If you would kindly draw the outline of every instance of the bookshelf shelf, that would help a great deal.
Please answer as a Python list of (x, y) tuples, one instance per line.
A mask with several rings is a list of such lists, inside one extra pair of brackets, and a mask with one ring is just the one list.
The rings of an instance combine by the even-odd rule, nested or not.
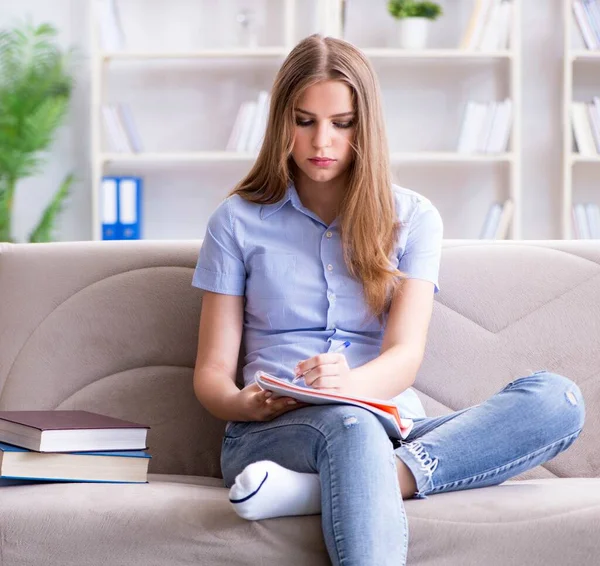
[[(281, 47), (264, 47), (253, 49), (209, 49), (185, 52), (136, 52), (132, 51), (114, 52), (101, 52), (97, 55), (104, 61), (117, 60), (171, 59), (218, 58), (239, 58), (284, 57), (288, 54), (288, 49)], [(462, 49), (443, 49), (409, 50), (390, 48), (364, 48), (363, 53), (372, 58), (422, 59), (467, 60), (472, 59), (476, 60), (509, 59), (513, 57), (513, 53), (509, 50), (501, 51), (474, 51)]]
[(573, 61), (600, 61), (600, 50), (596, 51), (576, 50), (571, 49), (567, 49), (567, 58)]
[(575, 152), (571, 154), (570, 159), (573, 164), (580, 163), (600, 163), (600, 155), (582, 155)]
[(284, 48), (274, 47), (263, 47), (265, 48), (245, 49), (209, 49), (196, 51), (166, 52), (126, 52), (102, 52), (97, 55), (104, 61), (119, 60), (143, 60), (166, 59), (192, 59), (215, 58), (260, 58), (285, 57), (288, 51)]
[[(100, 160), (105, 163), (139, 163), (174, 162), (196, 162), (200, 163), (219, 162), (252, 162), (256, 159), (256, 154), (228, 151), (200, 151), (198, 152), (148, 152), (133, 154), (127, 153), (104, 153), (100, 155)], [(443, 162), (469, 163), (504, 162), (511, 162), (515, 156), (511, 154), (463, 154), (455, 152), (392, 152), (390, 156), (391, 163), (414, 162), (426, 162), (430, 163)]]
[(115, 153), (105, 153), (100, 156), (101, 160), (106, 163), (143, 163), (166, 162), (239, 162), (252, 161), (257, 157), (254, 154), (228, 151), (200, 151), (198, 152), (147, 152), (135, 154)]
[(408, 50), (389, 48), (364, 48), (363, 51), (366, 55), (374, 59), (383, 58), (414, 59), (432, 59), (455, 60), (481, 60), (504, 59), (509, 59), (513, 57), (513, 52), (508, 50), (502, 51), (474, 51), (463, 49), (442, 49)]
[[(213, 209), (220, 193), (231, 187), (232, 174), (238, 175), (241, 168), (249, 168), (256, 158), (256, 152), (228, 150), (236, 147), (225, 141), (233, 132), (234, 113), (240, 110), (240, 101), (266, 88), (272, 63), (277, 65), (301, 38), (315, 32), (345, 38), (359, 46), (370, 60), (381, 65), (378, 74), (387, 95), (403, 94), (405, 85), (398, 81), (396, 68), (401, 65), (413, 89), (405, 100), (422, 100), (417, 91), (441, 94), (449, 83), (454, 85), (446, 106), (430, 97), (433, 113), (438, 113), (442, 129), (426, 115), (414, 116), (415, 122), (405, 131), (431, 130), (430, 140), (407, 143), (406, 134), (390, 142), (390, 162), (401, 174), (398, 182), (408, 174), (406, 185), (418, 191), (422, 180), (427, 184), (428, 166), (436, 169), (441, 180), (445, 166), (456, 167), (460, 177), (480, 188), (482, 181), (491, 190), (512, 201), (512, 217), (506, 237), (521, 238), (521, 0), (511, 0), (513, 8), (505, 23), (509, 42), (477, 42), (472, 28), (470, 44), (456, 42), (456, 46), (413, 50), (377, 46), (369, 41), (382, 41), (371, 31), (391, 22), (385, 9), (374, 17), (368, 0), (346, 3), (346, 10), (354, 10), (358, 33), (365, 41), (353, 38), (348, 20), (342, 32), (342, 0), (319, 0), (310, 4), (293, 0), (271, 1), (276, 8), (269, 16), (281, 33), (265, 36), (266, 46), (252, 48), (226, 47), (206, 48), (210, 41), (203, 36), (201, 47), (185, 41), (170, 49), (158, 43), (127, 41), (124, 50), (101, 41), (99, 0), (91, 0), (90, 27), (92, 78), (91, 89), (91, 117), (92, 239), (101, 239), (101, 179), (115, 170), (141, 175), (155, 166), (162, 170), (147, 175), (144, 206), (168, 209), (172, 219), (178, 207), (185, 206), (176, 225), (193, 224), (194, 235), (202, 236), (206, 210)], [(473, 81), (478, 85), (471, 96), (500, 103), (504, 96), (512, 101), (509, 143), (504, 153), (459, 153), (460, 118), (457, 114), (465, 109)], [(162, 90), (155, 90), (156, 76), (142, 76), (146, 63), (159, 62), (169, 73), (165, 78), (164, 116), (179, 119), (166, 134), (154, 123), (145, 123), (143, 131), (149, 142), (139, 144), (140, 152), (134, 153), (112, 140), (105, 130), (105, 106), (135, 105), (136, 115), (155, 121), (151, 109), (162, 108)], [(198, 193), (206, 196), (207, 204), (200, 207), (198, 220), (191, 220), (193, 207), (176, 203), (179, 192), (173, 189), (167, 198), (163, 191), (171, 176), (177, 179), (172, 186), (182, 187), (181, 202), (192, 202)], [(206, 186), (216, 187), (211, 192), (194, 190), (203, 183), (192, 179), (184, 164), (206, 166)], [(399, 102), (396, 108), (388, 106), (390, 129), (403, 130), (405, 125), (399, 116), (407, 107)], [(205, 77), (177, 64), (194, 60), (211, 62), (211, 71)], [(165, 216), (155, 210), (151, 226), (170, 237), (176, 232), (173, 227), (159, 228)], [(199, 113), (187, 121), (183, 117), (195, 111), (189, 97), (198, 98)], [(192, 147), (223, 147), (222, 151), (185, 151), (193, 143)], [(455, 33), (456, 20), (449, 20), (446, 38)], [(439, 68), (445, 82), (430, 81), (426, 73), (437, 76)], [(135, 99), (129, 88), (139, 89), (146, 100)], [(184, 134), (195, 127), (206, 130), (199, 136)], [(170, 139), (182, 150), (165, 151), (169, 146)], [(125, 74), (118, 67), (119, 63), (130, 63)], [(484, 214), (471, 220), (480, 227)], [(441, 0), (449, 10), (455, 0)], [(431, 151), (430, 147), (447, 147), (449, 151)], [(135, 14), (130, 6), (127, 13), (131, 23)], [(144, 151), (144, 147), (165, 148), (158, 151)], [(420, 112), (427, 112), (427, 102), (423, 101)], [(152, 201), (152, 188), (156, 187), (156, 202)], [(362, 34), (366, 22), (372, 30)], [(428, 119), (430, 124), (421, 128), (420, 122)], [(462, 219), (454, 230), (463, 230)], [(328, 14), (318, 11), (327, 4)], [(445, 39), (437, 45), (453, 45)], [(432, 71), (423, 72), (422, 68), (431, 66)], [(146, 84), (152, 86), (146, 97)], [(424, 149), (412, 152), (410, 146)], [(216, 146), (213, 131), (220, 141)], [(240, 65), (229, 66), (235, 59)]]
[(390, 154), (390, 159), (393, 163), (406, 162), (421, 162), (468, 163), (505, 162), (511, 162), (513, 158), (512, 154), (470, 154), (454, 152), (394, 152)]

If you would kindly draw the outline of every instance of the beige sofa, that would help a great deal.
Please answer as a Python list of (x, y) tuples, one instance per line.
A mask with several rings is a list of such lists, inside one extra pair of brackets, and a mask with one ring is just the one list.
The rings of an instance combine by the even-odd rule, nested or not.
[[(0, 488), (0, 566), (50, 565), (314, 565), (329, 564), (320, 532), (320, 516), (247, 522), (235, 516), (219, 478), (219, 451), (224, 424), (208, 415), (195, 399), (191, 387), (202, 293), (190, 284), (200, 242), (140, 242), (0, 245), (0, 409), (85, 409), (150, 424), (151, 473), (149, 484), (51, 484)], [(587, 419), (584, 431), (572, 447), (551, 462), (501, 486), (432, 496), (405, 502), (410, 524), (409, 564), (424, 566), (600, 565), (600, 415), (600, 244), (592, 241), (550, 241), (492, 242), (448, 240), (444, 244), (440, 281), (425, 359), (415, 384), (431, 416), (477, 403), (491, 395), (512, 379), (542, 368), (567, 375), (579, 384), (586, 399)]]

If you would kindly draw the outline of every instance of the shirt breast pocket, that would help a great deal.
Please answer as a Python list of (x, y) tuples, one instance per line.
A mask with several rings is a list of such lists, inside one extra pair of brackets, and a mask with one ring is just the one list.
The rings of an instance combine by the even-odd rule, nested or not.
[(262, 253), (253, 256), (250, 263), (250, 274), (247, 282), (249, 294), (257, 298), (266, 299), (284, 298), (290, 295), (290, 290), (293, 286), (296, 279), (296, 274), (297, 256), (292, 254), (276, 253)]

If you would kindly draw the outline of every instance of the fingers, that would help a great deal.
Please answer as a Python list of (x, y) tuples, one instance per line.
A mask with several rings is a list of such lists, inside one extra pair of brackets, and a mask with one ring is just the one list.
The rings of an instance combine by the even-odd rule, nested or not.
[(332, 354), (326, 353), (324, 354), (320, 354), (298, 363), (296, 367), (296, 375), (299, 375), (310, 370), (311, 374), (318, 366), (342, 363), (346, 364), (346, 359), (344, 355), (339, 353), (337, 354)]
[(338, 364), (328, 364), (324, 365), (321, 365), (311, 370), (304, 378), (306, 385), (313, 387), (315, 387), (315, 383), (320, 382), (324, 379), (329, 383), (332, 380), (326, 378), (336, 377), (336, 385), (339, 385), (338, 381), (339, 381), (340, 370)]
[(261, 394), (259, 393), (265, 392), (264, 391), (260, 385), (256, 382), (252, 382), (251, 384), (247, 385), (243, 388), (243, 391), (250, 393), (256, 393)]
[(334, 376), (327, 376), (319, 378), (312, 383), (310, 387), (314, 389), (318, 389), (321, 390), (325, 389), (332, 390), (336, 390), (340, 388), (342, 384), (342, 380), (341, 380), (339, 375)]
[(291, 407), (295, 407), (297, 404), (296, 400), (288, 397), (275, 397), (269, 394), (261, 403), (261, 409), (265, 414), (267, 416), (272, 417), (277, 415), (282, 411), (287, 410)]

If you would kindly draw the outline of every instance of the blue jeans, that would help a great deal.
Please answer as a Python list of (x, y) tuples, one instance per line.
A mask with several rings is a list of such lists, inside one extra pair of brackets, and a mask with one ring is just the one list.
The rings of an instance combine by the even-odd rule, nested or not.
[(391, 442), (379, 422), (369, 411), (351, 406), (332, 405), (304, 407), (287, 413), (269, 422), (235, 422), (229, 427), (223, 440), (221, 463), (225, 486), (232, 486), (236, 476), (250, 463), (261, 460), (271, 460), (291, 470), (308, 473), (318, 473), (321, 481), (322, 529), (326, 546), (333, 565), (351, 566), (406, 564), (408, 527), (397, 475), (396, 458), (400, 458), (414, 474), (417, 486), (416, 498), (425, 498), (430, 494), (495, 485), (549, 460), (569, 447), (581, 432), (585, 415), (584, 401), (578, 386), (565, 377), (544, 371), (539, 371), (511, 382), (499, 392), (480, 404), (440, 417), (415, 419), (414, 428), (406, 439), (400, 442)]

